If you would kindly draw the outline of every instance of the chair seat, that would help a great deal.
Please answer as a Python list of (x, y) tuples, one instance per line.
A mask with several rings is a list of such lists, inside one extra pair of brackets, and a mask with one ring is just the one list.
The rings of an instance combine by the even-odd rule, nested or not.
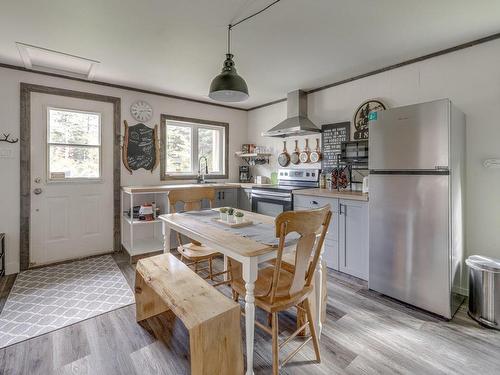
[[(255, 304), (262, 309), (270, 313), (285, 310), (303, 301), (312, 289), (312, 287), (306, 287), (299, 293), (289, 295), (288, 291), (293, 279), (293, 274), (281, 268), (274, 303), (271, 303), (271, 298), (270, 294), (273, 275), (275, 268), (276, 267), (272, 266), (259, 270), (257, 279), (255, 283), (254, 296), (255, 294)], [(245, 282), (242, 278), (233, 279), (231, 286), (238, 294), (244, 296), (246, 293)]]
[(189, 243), (178, 246), (177, 250), (186, 258), (190, 260), (196, 261), (208, 259), (218, 255), (219, 253), (204, 245), (200, 245), (193, 243)]

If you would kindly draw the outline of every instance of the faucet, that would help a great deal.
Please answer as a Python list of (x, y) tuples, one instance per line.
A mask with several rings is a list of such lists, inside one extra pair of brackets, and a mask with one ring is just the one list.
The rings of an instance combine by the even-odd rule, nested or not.
[[(198, 164), (199, 168), (198, 171), (197, 182), (202, 184), (205, 183), (205, 174), (208, 174), (208, 161), (206, 156), (203, 155), (199, 157)], [(205, 161), (205, 173), (202, 173), (201, 170), (201, 160), (204, 159)]]

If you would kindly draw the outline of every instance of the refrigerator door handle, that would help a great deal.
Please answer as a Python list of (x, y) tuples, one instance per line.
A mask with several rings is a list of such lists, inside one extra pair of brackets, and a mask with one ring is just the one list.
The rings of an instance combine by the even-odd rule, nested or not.
[(449, 170), (448, 166), (441, 166), (437, 165), (439, 166), (435, 166), (435, 170), (440, 171), (449, 171)]

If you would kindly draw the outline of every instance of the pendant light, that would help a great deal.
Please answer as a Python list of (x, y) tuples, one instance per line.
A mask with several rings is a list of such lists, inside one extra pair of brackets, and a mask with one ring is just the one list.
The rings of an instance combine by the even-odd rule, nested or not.
[(218, 101), (229, 102), (238, 102), (243, 101), (249, 98), (248, 88), (244, 79), (237, 73), (233, 59), (233, 55), (230, 50), (231, 32), (232, 28), (265, 11), (280, 1), (281, 0), (276, 0), (262, 9), (244, 18), (237, 22), (228, 25), (228, 47), (226, 56), (221, 73), (214, 78), (211, 83), (209, 93), (210, 98)]
[(249, 98), (248, 89), (247, 85), (244, 79), (239, 75), (237, 73), (233, 59), (233, 55), (230, 51), (230, 36), (232, 25), (228, 25), (228, 49), (221, 73), (212, 80), (210, 87), (209, 97), (217, 101), (230, 102), (238, 102), (243, 101)]

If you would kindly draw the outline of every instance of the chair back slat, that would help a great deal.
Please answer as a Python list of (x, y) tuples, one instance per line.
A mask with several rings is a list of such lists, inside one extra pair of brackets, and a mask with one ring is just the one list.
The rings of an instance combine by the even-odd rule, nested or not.
[(271, 300), (273, 301), (277, 291), (278, 281), (282, 261), (283, 249), (286, 235), (293, 232), (299, 233), (300, 237), (296, 246), (294, 270), (293, 278), (288, 288), (288, 294), (291, 295), (301, 292), (304, 288), (311, 285), (313, 275), (316, 268), (332, 214), (329, 205), (318, 209), (299, 211), (287, 211), (280, 214), (275, 220), (276, 236), (280, 238), (280, 243), (277, 256), (271, 291)]
[(182, 189), (178, 189), (169, 191), (168, 196), (169, 203), (170, 207), (170, 212), (173, 213), (177, 212), (176, 206), (179, 202), (183, 203), (183, 211), (194, 211), (201, 210), (203, 201), (207, 200), (211, 209), (215, 204), (215, 192), (214, 188), (208, 187), (195, 187), (197, 188)]
[(314, 233), (301, 237), (298, 242), (296, 247), (295, 262), (295, 271), (292, 283), (289, 290), (290, 295), (297, 293), (301, 291), (305, 285), (306, 281), (307, 273), (309, 270), (309, 265), (312, 253), (314, 249), (314, 244), (316, 240), (316, 236)]

